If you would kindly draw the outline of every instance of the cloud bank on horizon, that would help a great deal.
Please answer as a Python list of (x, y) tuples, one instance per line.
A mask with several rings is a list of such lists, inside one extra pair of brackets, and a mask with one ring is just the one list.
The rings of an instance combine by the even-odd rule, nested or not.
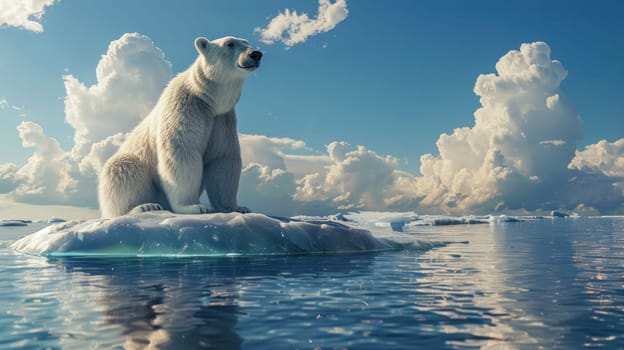
[(295, 10), (286, 9), (271, 20), (266, 28), (255, 27), (254, 33), (259, 33), (262, 42), (268, 44), (272, 44), (278, 41), (289, 47), (305, 42), (309, 37), (332, 30), (338, 24), (347, 18), (349, 12), (345, 0), (337, 0), (333, 3), (329, 0), (319, 0), (319, 5), (316, 18), (311, 18), (305, 13), (298, 14)]
[[(568, 74), (560, 62), (551, 59), (550, 47), (544, 42), (527, 43), (501, 57), (496, 66), (496, 73), (479, 75), (473, 91), (480, 97), (481, 106), (475, 113), (475, 126), (455, 129), (451, 134), (441, 134), (437, 142), (439, 155), (426, 154), (421, 157), (420, 176), (399, 170), (399, 161), (391, 155), (382, 155), (361, 145), (351, 145), (343, 141), (332, 142), (322, 151), (310, 150), (302, 140), (256, 135), (240, 135), (244, 164), (238, 200), (258, 212), (288, 216), (298, 214), (323, 214), (352, 209), (383, 210), (410, 210), (451, 213), (480, 213), (545, 210), (564, 208), (592, 213), (621, 213), (624, 209), (624, 138), (613, 142), (602, 141), (581, 151), (576, 150), (576, 142), (581, 134), (581, 120), (573, 106), (563, 94), (559, 86)], [(148, 112), (173, 74), (171, 65), (161, 50), (146, 36), (136, 33), (127, 33), (112, 42), (96, 67), (97, 83), (86, 87), (77, 77), (65, 75), (65, 119), (74, 130), (74, 145), (70, 151), (63, 150), (56, 139), (46, 135), (42, 127), (32, 122), (24, 121), (17, 127), (23, 146), (35, 149), (23, 167), (10, 163), (0, 164), (0, 193), (6, 193), (15, 201), (33, 204), (56, 204), (97, 207), (96, 189), (97, 175), (105, 161), (115, 152), (133, 126)]]
[(43, 27), (39, 21), (40, 21), (47, 7), (52, 5), (58, 0), (0, 0), (0, 26), (4, 26), (15, 27), (36, 32), (43, 32)]

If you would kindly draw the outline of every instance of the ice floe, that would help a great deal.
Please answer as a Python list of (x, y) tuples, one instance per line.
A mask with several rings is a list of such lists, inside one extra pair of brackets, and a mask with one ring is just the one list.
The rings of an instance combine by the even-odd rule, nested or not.
[(194, 215), (181, 215), (163, 211), (122, 216), (111, 219), (96, 219), (66, 222), (54, 224), (21, 238), (12, 244), (13, 249), (23, 253), (50, 256), (224, 256), (251, 255), (306, 254), (383, 251), (392, 250), (414, 250), (431, 248), (434, 244), (417, 240), (412, 236), (389, 231), (374, 233), (370, 230), (353, 226), (339, 220), (319, 217), (280, 218), (257, 214), (245, 214), (233, 213)]

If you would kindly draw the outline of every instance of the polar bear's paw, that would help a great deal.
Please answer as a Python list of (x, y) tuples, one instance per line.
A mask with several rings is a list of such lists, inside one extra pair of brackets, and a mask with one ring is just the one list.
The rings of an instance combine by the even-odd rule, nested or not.
[(129, 213), (130, 214), (134, 214), (151, 211), (157, 211), (164, 210), (164, 209), (160, 204), (156, 203), (144, 203), (133, 208)]
[(233, 211), (236, 212), (244, 214), (251, 213), (251, 210), (248, 208), (243, 206), (239, 206), (235, 208), (234, 207)]
[(207, 206), (203, 204), (194, 204), (192, 205), (184, 205), (174, 206), (173, 208), (173, 212), (183, 214), (202, 214), (213, 213), (213, 211)]

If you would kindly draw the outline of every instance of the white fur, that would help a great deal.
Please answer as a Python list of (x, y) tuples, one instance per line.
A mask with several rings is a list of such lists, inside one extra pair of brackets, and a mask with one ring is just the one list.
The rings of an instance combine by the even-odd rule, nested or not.
[[(105, 165), (100, 175), (98, 194), (102, 216), (111, 217), (125, 214), (131, 211), (143, 211), (165, 209), (178, 213), (194, 214), (211, 212), (250, 211), (237, 205), (237, 194), (241, 169), (240, 149), (234, 107), (240, 97), (243, 80), (259, 65), (259, 59), (255, 61), (249, 58), (250, 49), (246, 40), (230, 37), (212, 41), (202, 38), (196, 39), (195, 44), (199, 56), (189, 68), (172, 79), (149, 114), (129, 135), (118, 151)], [(199, 202), (200, 194), (206, 189), (213, 210)]]

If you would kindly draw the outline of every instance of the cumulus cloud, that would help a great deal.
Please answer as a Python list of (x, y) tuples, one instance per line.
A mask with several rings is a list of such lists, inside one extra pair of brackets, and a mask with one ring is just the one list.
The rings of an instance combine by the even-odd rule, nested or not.
[(306, 148), (303, 141), (286, 138), (278, 138), (261, 135), (246, 135), (244, 134), (240, 136), (242, 158), (246, 167), (251, 162), (257, 162), (275, 169), (285, 169), (287, 155), (285, 152), (289, 150), (298, 150)]
[(271, 20), (266, 28), (255, 28), (255, 32), (260, 34), (261, 41), (267, 44), (272, 44), (279, 41), (289, 47), (306, 41), (309, 37), (332, 30), (339, 23), (345, 20), (348, 15), (347, 5), (345, 0), (337, 0), (333, 3), (329, 0), (319, 0), (319, 5), (316, 18), (311, 18), (305, 13), (298, 14), (295, 10), (286, 9)]
[[(246, 159), (247, 165), (243, 171), (239, 196), (240, 200), (256, 210), (272, 214), (286, 215), (307, 214), (326, 214), (342, 210), (367, 209), (371, 210), (394, 209), (403, 209), (415, 204), (408, 185), (412, 184), (414, 177), (397, 169), (398, 163), (397, 159), (388, 155), (381, 155), (360, 145), (356, 147), (341, 141), (331, 142), (326, 148), (326, 153), (320, 155), (315, 153), (294, 155), (288, 152), (298, 149), (292, 147), (293, 142), (303, 147), (302, 141), (285, 139), (254, 136), (254, 146), (267, 150), (272, 154)], [(241, 142), (244, 150), (249, 139), (242, 134)], [(250, 156), (243, 151), (243, 159)]]
[(36, 32), (43, 32), (43, 27), (39, 21), (40, 21), (47, 7), (52, 5), (58, 0), (0, 0), (0, 26), (7, 26), (16, 27)]
[(19, 183), (17, 188), (15, 189), (14, 194), (17, 199), (27, 201), (32, 198), (37, 198), (43, 200), (43, 204), (50, 204), (50, 201), (64, 201), (58, 196), (64, 196), (69, 195), (76, 189), (76, 182), (70, 175), (70, 165), (66, 160), (66, 154), (60, 146), (58, 141), (45, 135), (41, 126), (32, 122), (22, 122), (18, 127), (19, 136), (24, 147), (36, 149), (33, 154), (28, 160), (27, 163), (16, 172), (15, 176)]
[(63, 76), (66, 90), (65, 105), (65, 119), (74, 129), (74, 146), (70, 151), (63, 150), (57, 140), (46, 135), (41, 126), (31, 122), (23, 122), (17, 128), (24, 147), (33, 148), (34, 152), (25, 165), (18, 167), (13, 164), (3, 164), (0, 168), (0, 188), (15, 200), (33, 204), (64, 204), (97, 207), (96, 189), (98, 173), (104, 163), (118, 148), (125, 138), (125, 133), (131, 130), (149, 111), (172, 74), (171, 66), (162, 53), (148, 37), (135, 33), (128, 33), (111, 43), (96, 68), (97, 83), (87, 87), (72, 75)]
[[(581, 135), (581, 120), (574, 107), (565, 97), (559, 87), (568, 73), (559, 61), (551, 59), (551, 49), (545, 42), (522, 44), (520, 50), (511, 50), (496, 63), (496, 73), (478, 76), (474, 91), (480, 98), (481, 106), (475, 113), (475, 126), (455, 129), (451, 134), (442, 134), (437, 141), (439, 156), (428, 154), (421, 156), (421, 176), (415, 180), (416, 193), (422, 197), (421, 205), (435, 207), (451, 212), (464, 212), (523, 209), (533, 210), (564, 207), (591, 206), (606, 210), (616, 210), (618, 200), (612, 193), (613, 185), (603, 179), (594, 179), (570, 170), (567, 166), (574, 156), (577, 142)], [(595, 193), (600, 193), (611, 200), (600, 202)], [(595, 184), (590, 188), (582, 188), (589, 182)], [(621, 193), (616, 195), (621, 201)]]
[(11, 191), (15, 189), (16, 183), (16, 179), (15, 175), (19, 169), (19, 167), (12, 163), (5, 163), (0, 165), (0, 193), (6, 193)]
[(284, 169), (274, 169), (259, 163), (252, 163), (245, 167), (241, 175), (238, 198), (240, 203), (251, 208), (256, 212), (260, 212), (268, 214), (288, 216), (300, 211), (302, 207), (293, 201), (293, 195), (296, 190), (296, 177), (291, 173)]
[(327, 167), (325, 172), (318, 172), (309, 174), (298, 180), (298, 187), (294, 198), (301, 201), (329, 201), (333, 203), (340, 209), (364, 208), (373, 209), (381, 209), (386, 207), (385, 201), (389, 188), (394, 182), (394, 172), (397, 166), (397, 159), (391, 156), (381, 156), (363, 146), (353, 147), (345, 142), (333, 142), (327, 146), (328, 156), (332, 163)]
[(577, 151), (574, 158), (569, 165), (569, 169), (576, 169), (590, 173), (594, 173), (598, 172), (610, 177), (619, 177), (620, 181), (624, 181), (624, 138), (611, 143), (605, 140), (602, 140), (595, 144), (587, 146), (584, 151)]
[(72, 75), (63, 76), (66, 90), (65, 105), (65, 116), (67, 123), (75, 129), (75, 153), (81, 157), (88, 153), (92, 143), (101, 141), (114, 134), (128, 132), (149, 112), (165, 85), (172, 77), (171, 66), (160, 49), (146, 36), (136, 33), (127, 33), (117, 40), (111, 42), (106, 53), (102, 57), (97, 66), (96, 71), (97, 83), (87, 87)]

